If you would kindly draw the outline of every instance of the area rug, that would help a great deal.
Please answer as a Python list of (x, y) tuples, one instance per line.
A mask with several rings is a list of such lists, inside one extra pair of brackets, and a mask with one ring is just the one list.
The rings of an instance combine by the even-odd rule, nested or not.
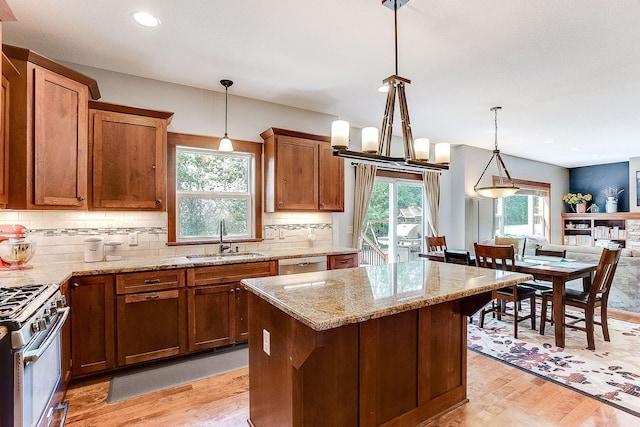
[(640, 324), (608, 319), (611, 342), (604, 341), (600, 326), (596, 325), (595, 351), (586, 349), (586, 332), (566, 327), (566, 348), (556, 347), (554, 341), (553, 326), (547, 322), (544, 336), (531, 329), (529, 320), (522, 321), (518, 328), (519, 339), (514, 339), (512, 321), (511, 317), (503, 317), (502, 322), (487, 316), (484, 329), (478, 327), (476, 323), (468, 325), (468, 349), (475, 351), (592, 397), (636, 416), (640, 415)]
[(110, 382), (107, 403), (113, 403), (141, 395), (169, 388), (201, 379), (248, 367), (248, 345), (241, 345), (204, 354), (200, 354), (157, 365), (145, 367), (114, 376)]

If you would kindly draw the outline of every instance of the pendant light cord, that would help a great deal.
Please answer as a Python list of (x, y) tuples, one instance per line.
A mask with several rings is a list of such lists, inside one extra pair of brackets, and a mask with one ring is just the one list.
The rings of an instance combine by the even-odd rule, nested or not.
[(225, 87), (225, 131), (224, 136), (226, 139), (227, 135), (227, 125), (228, 99), (228, 87)]
[(498, 109), (496, 106), (494, 109), (494, 113), (495, 131), (495, 141), (494, 146), (495, 150), (498, 150), (498, 130), (497, 113)]
[(398, 75), (398, 32), (397, 13), (398, 8), (397, 5), (397, 0), (394, 0), (394, 22), (395, 44), (395, 75)]

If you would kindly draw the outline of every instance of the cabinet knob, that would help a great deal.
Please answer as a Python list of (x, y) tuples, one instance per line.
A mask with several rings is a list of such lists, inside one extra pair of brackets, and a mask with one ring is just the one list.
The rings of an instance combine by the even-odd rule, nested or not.
[(160, 205), (161, 203), (162, 205), (162, 199), (156, 199), (156, 204)]
[(79, 287), (79, 284), (75, 282), (73, 282), (71, 286), (74, 290), (75, 289)]
[(234, 293), (235, 291), (236, 290), (232, 288), (231, 290), (230, 288), (230, 293)]
[(283, 206), (283, 202), (282, 201), (278, 201), (277, 205), (278, 203), (278, 206)]
[(85, 196), (80, 196), (78, 199), (81, 201), (85, 201)]
[(240, 288), (236, 288), (235, 290), (236, 292), (240, 292)]
[(320, 207), (323, 208), (324, 208), (325, 204), (324, 203), (320, 203)]
[(156, 169), (156, 165), (154, 165), (156, 164), (152, 165), (152, 169)]

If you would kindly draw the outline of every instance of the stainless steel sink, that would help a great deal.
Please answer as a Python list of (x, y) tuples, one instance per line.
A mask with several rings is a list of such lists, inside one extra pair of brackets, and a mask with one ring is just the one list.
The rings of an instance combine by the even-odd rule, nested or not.
[(213, 254), (197, 255), (190, 255), (186, 257), (193, 261), (198, 262), (198, 261), (202, 262), (223, 260), (238, 259), (256, 258), (265, 256), (264, 254), (256, 252), (236, 252), (232, 253)]

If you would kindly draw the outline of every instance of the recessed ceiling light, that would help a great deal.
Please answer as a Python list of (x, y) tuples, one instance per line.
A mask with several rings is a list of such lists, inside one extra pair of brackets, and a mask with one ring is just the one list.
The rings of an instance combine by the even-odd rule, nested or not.
[(555, 142), (552, 138), (551, 140), (546, 140), (545, 139), (544, 144), (551, 144)]
[(570, 148), (570, 151), (580, 151), (580, 148), (578, 147), (574, 147)]
[(143, 26), (152, 28), (156, 27), (160, 24), (160, 20), (154, 16), (146, 12), (137, 12), (132, 15), (135, 21), (139, 24)]

